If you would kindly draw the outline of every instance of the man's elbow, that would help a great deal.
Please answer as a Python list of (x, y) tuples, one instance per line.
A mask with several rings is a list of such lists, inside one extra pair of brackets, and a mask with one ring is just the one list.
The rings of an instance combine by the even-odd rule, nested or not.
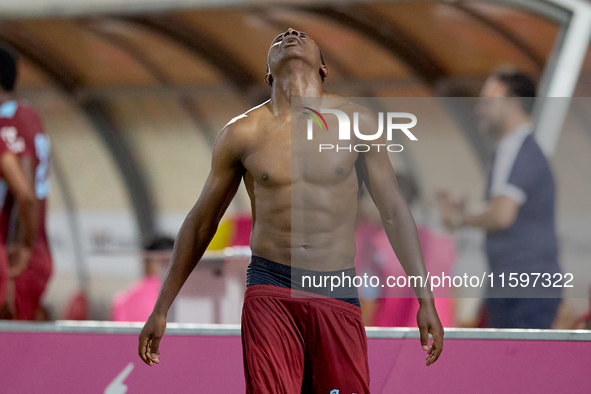
[(511, 227), (515, 222), (517, 218), (519, 210), (519, 206), (516, 202), (509, 198), (504, 196), (498, 196), (493, 200), (490, 213), (492, 220), (492, 231), (496, 231), (505, 230)]
[(383, 209), (379, 211), (381, 221), (384, 226), (384, 227), (397, 225), (396, 224), (399, 218), (399, 216), (397, 213), (394, 209)]
[(494, 223), (494, 230), (499, 231), (506, 230), (512, 226), (515, 222), (516, 218), (516, 215), (511, 213), (501, 213), (503, 214), (496, 215), (496, 217)]

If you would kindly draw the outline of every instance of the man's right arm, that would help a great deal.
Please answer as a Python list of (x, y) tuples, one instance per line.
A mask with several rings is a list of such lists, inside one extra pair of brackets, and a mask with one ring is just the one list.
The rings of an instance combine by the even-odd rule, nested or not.
[(242, 145), (236, 135), (236, 125), (232, 124), (225, 127), (218, 136), (214, 145), (212, 157), (212, 167), (202, 192), (197, 202), (187, 216), (177, 236), (169, 268), (153, 311), (140, 335), (139, 352), (140, 357), (149, 365), (159, 362), (158, 353), (158, 347), (160, 339), (164, 333), (167, 313), (176, 296), (204, 253), (215, 233), (220, 220), (235, 195), (244, 172), (244, 168), (241, 163)]
[(33, 184), (26, 175), (16, 154), (7, 151), (1, 155), (0, 164), (0, 168), (3, 176), (9, 188), (13, 193), (16, 199), (18, 207), (18, 226), (21, 233), (21, 243), (13, 257), (10, 261), (11, 269), (10, 276), (17, 276), (23, 271), (29, 261), (32, 249), (34, 245), (37, 227), (38, 203), (35, 193)]

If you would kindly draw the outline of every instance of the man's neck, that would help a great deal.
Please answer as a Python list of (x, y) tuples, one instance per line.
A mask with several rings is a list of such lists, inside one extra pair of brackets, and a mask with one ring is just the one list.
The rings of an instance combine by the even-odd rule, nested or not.
[(14, 100), (14, 95), (10, 93), (2, 91), (0, 91), (0, 104), (2, 104), (7, 101), (12, 100)]
[(531, 118), (524, 114), (522, 115), (516, 116), (509, 119), (506, 123), (502, 133), (498, 138), (499, 141), (504, 137), (514, 132), (521, 126), (528, 123), (531, 123)]
[(290, 69), (286, 66), (282, 72), (274, 78), (271, 96), (271, 103), (272, 109), (275, 115), (284, 112), (291, 112), (291, 97), (322, 97), (324, 92), (321, 79), (319, 74), (313, 74), (309, 68), (292, 68)]

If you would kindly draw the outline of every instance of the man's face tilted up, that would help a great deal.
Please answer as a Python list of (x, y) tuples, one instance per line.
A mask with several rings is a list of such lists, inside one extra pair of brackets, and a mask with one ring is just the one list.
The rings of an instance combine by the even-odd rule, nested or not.
[(266, 81), (270, 86), (274, 80), (274, 76), (289, 60), (300, 60), (300, 66), (308, 67), (319, 70), (319, 75), (323, 81), (327, 74), (327, 69), (325, 65), (319, 48), (307, 33), (289, 28), (287, 31), (280, 34), (274, 39), (268, 52)]

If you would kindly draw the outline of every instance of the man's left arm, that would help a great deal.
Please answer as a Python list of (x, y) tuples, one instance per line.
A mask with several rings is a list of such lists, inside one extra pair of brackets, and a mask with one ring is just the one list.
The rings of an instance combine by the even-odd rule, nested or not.
[(450, 209), (443, 212), (442, 219), (445, 226), (451, 228), (457, 228), (461, 226), (466, 226), (477, 227), (489, 232), (504, 230), (510, 227), (515, 221), (517, 217), (519, 209), (519, 204), (513, 199), (504, 195), (499, 195), (492, 198), (481, 212), (475, 213), (464, 213)]
[[(492, 232), (505, 230), (512, 226), (517, 219), (520, 207), (525, 203), (532, 188), (532, 182), (539, 177), (538, 172), (542, 166), (535, 167), (537, 155), (531, 155), (531, 149), (519, 149), (517, 156), (511, 160), (511, 152), (506, 146), (502, 149), (498, 148), (495, 162), (493, 166), (490, 182), (489, 198), (484, 208), (478, 212), (472, 213), (466, 213), (463, 209), (454, 209), (454, 204), (449, 204), (442, 212), (442, 221), (448, 228), (457, 228), (461, 226), (468, 226), (480, 228), (488, 232)], [(512, 166), (506, 165), (512, 161)]]
[[(35, 240), (37, 219), (30, 216), (38, 214), (38, 204), (31, 205), (29, 199), (30, 195), (24, 192), (24, 187), (20, 187), (19, 190), (13, 190), (16, 198), (16, 202), (9, 213), (9, 223), (8, 236), (6, 248), (11, 268), (11, 276), (17, 276), (26, 269), (29, 262), (27, 256), (30, 256), (32, 248), (29, 244)], [(20, 171), (18, 171), (17, 166), (12, 163), (11, 159), (7, 159), (9, 164), (3, 162), (2, 166), (8, 166), (7, 171), (11, 171), (12, 182), (23, 182), (22, 175), (31, 184), (27, 191), (32, 191), (35, 198), (34, 170), (33, 159), (35, 152), (34, 147), (30, 145), (22, 134), (23, 125), (12, 118), (3, 118), (0, 124), (3, 147), (17, 157), (20, 165)]]
[[(7, 241), (6, 249), (10, 261), (21, 261), (21, 255), (26, 254), (27, 247), (25, 247), (25, 232), (18, 218), (19, 212), (19, 208), (18, 204), (14, 204), (11, 212), (9, 222), (10, 220), (9, 238)], [(29, 155), (23, 155), (18, 157), (23, 173), (34, 189), (35, 189), (34, 180), (34, 173), (32, 159)], [(24, 271), (29, 263), (28, 260), (26, 264), (22, 263), (17, 264), (19, 268), (14, 272), (16, 276)]]
[[(426, 365), (430, 365), (437, 360), (442, 350), (444, 331), (435, 308), (433, 296), (428, 284), (424, 287), (420, 284), (428, 279), (416, 226), (410, 210), (399, 189), (395, 174), (389, 159), (385, 146), (386, 140), (383, 136), (376, 142), (382, 146), (372, 146), (368, 152), (360, 153), (358, 160), (358, 176), (362, 176), (369, 192), (379, 211), (385, 231), (397, 257), (408, 276), (422, 277), (420, 281), (416, 280), (414, 290), (420, 305), (417, 317), (417, 322), (420, 332), (421, 344), (428, 353)], [(360, 120), (367, 130), (378, 130), (373, 114), (368, 111), (360, 114)], [(433, 344), (428, 348), (428, 333), (433, 335)]]
[(37, 226), (38, 204), (33, 185), (30, 182), (23, 170), (17, 155), (9, 151), (5, 151), (0, 158), (0, 169), (9, 188), (14, 193), (18, 207), (18, 226), (21, 227), (22, 235), (22, 244), (13, 255), (13, 260), (9, 261), (11, 268), (10, 277), (18, 276), (26, 267), (29, 261), (34, 244)]

